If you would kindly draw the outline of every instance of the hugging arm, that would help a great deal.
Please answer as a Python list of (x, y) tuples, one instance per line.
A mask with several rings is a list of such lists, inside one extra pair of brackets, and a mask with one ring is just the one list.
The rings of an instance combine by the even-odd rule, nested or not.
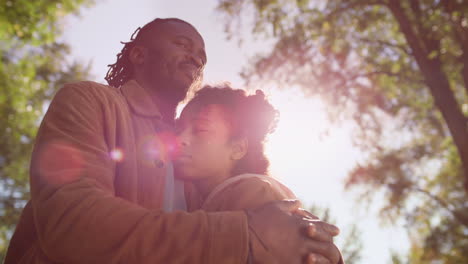
[[(219, 211), (230, 210), (243, 210), (247, 211), (250, 237), (250, 263), (316, 263), (333, 264), (342, 263), (340, 252), (333, 243), (332, 238), (340, 232), (337, 227), (321, 221), (310, 213), (300, 208), (301, 204), (297, 201), (284, 201), (284, 199), (297, 199), (289, 189), (273, 180), (256, 177), (245, 177), (232, 184), (207, 204), (205, 209)], [(315, 262), (311, 260), (315, 257)]]
[(112, 112), (108, 109), (116, 106), (106, 104), (106, 98), (101, 91), (82, 85), (71, 84), (60, 90), (52, 102), (39, 130), (32, 159), (31, 174), (31, 187), (33, 214), (37, 233), (39, 247), (49, 261), (61, 263), (231, 263), (244, 263), (248, 252), (248, 237), (246, 217), (242, 212), (207, 213), (202, 211), (191, 213), (180, 212), (166, 213), (161, 210), (150, 210), (115, 196), (114, 182), (115, 164), (109, 157), (109, 151), (105, 137), (105, 116)]

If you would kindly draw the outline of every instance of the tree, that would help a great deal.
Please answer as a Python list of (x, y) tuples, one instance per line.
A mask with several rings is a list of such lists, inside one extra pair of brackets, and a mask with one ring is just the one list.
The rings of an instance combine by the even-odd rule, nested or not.
[(330, 119), (338, 122), (350, 118), (356, 122), (355, 144), (362, 149), (367, 158), (350, 173), (346, 186), (350, 188), (359, 186), (363, 190), (362, 197), (368, 200), (379, 192), (384, 194), (386, 203), (381, 212), (382, 219), (390, 223), (397, 219), (406, 221), (413, 246), (408, 258), (413, 263), (428, 263), (435, 260), (444, 263), (465, 263), (468, 258), (468, 147), (468, 2), (456, 0), (330, 0), (326, 1), (290, 0), (220, 0), (218, 10), (225, 15), (226, 31), (230, 37), (239, 36), (246, 20), (253, 21), (251, 29), (254, 36), (275, 42), (271, 50), (253, 58), (251, 65), (241, 73), (248, 83), (273, 82), (282, 87), (299, 86), (309, 95), (319, 95), (329, 106)]
[(29, 159), (36, 132), (45, 107), (55, 92), (63, 83), (88, 77), (89, 66), (77, 62), (67, 63), (65, 58), (69, 53), (69, 46), (56, 40), (61, 34), (60, 21), (66, 14), (76, 12), (82, 4), (91, 4), (91, 0), (58, 0), (52, 1), (0, 0), (0, 117), (0, 182), (0, 262), (2, 262), (9, 241), (22, 209), (29, 198)]

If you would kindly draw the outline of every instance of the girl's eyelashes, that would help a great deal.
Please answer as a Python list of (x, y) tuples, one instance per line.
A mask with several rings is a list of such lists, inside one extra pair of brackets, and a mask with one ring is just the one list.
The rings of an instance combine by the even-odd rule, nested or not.
[(209, 131), (207, 130), (209, 129), (201, 128), (194, 128), (193, 131), (195, 134), (199, 134), (205, 132)]

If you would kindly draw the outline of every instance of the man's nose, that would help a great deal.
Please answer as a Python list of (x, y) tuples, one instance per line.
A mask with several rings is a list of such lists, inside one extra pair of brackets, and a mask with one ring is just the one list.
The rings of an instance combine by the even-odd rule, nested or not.
[(195, 55), (191, 55), (190, 57), (190, 61), (199, 69), (201, 69), (203, 67), (203, 63), (202, 59)]
[(199, 69), (202, 69), (204, 65), (204, 60), (201, 58), (202, 57), (195, 52), (193, 51), (188, 54), (189, 58), (189, 61), (193, 64)]

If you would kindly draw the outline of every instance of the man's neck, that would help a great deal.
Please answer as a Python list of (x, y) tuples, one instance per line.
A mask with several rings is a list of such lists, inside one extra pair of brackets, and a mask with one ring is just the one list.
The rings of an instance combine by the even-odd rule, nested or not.
[(165, 98), (165, 96), (160, 94), (156, 91), (160, 90), (155, 85), (151, 85), (146, 82), (142, 79), (136, 78), (136, 80), (140, 86), (142, 86), (150, 95), (153, 102), (157, 107), (161, 115), (164, 122), (169, 123), (173, 123), (176, 115), (176, 109), (179, 102), (174, 102), (169, 98)]
[(154, 102), (160, 112), (161, 115), (164, 122), (172, 124), (174, 121), (176, 114), (177, 103), (173, 103), (169, 102), (160, 96), (156, 94), (151, 94), (152, 101)]

